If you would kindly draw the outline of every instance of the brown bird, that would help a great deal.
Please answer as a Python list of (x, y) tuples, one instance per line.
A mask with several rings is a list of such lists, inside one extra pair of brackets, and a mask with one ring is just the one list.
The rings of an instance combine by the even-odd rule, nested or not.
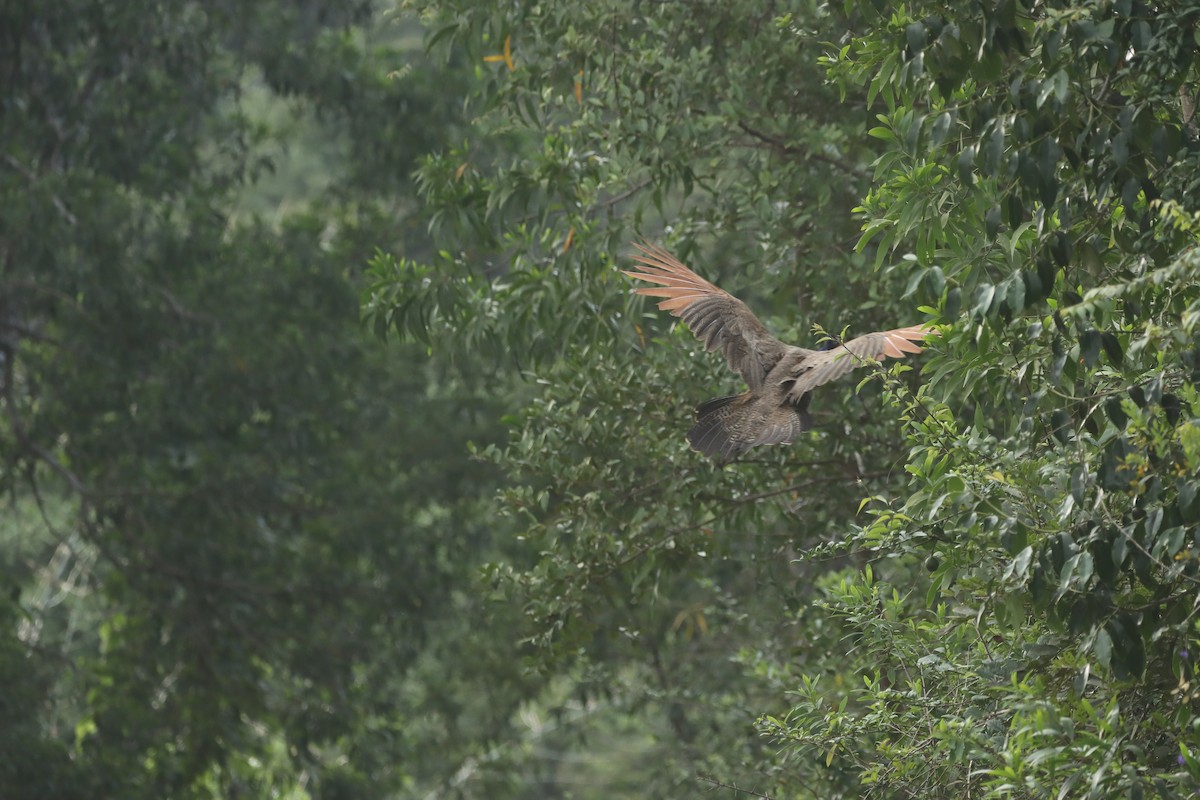
[(786, 344), (772, 336), (744, 303), (696, 274), (668, 252), (651, 244), (634, 244), (639, 271), (624, 271), (628, 276), (660, 285), (635, 289), (637, 294), (666, 298), (657, 306), (681, 318), (709, 351), (720, 349), (730, 367), (741, 375), (748, 387), (744, 393), (707, 400), (696, 407), (696, 422), (687, 435), (692, 448), (724, 464), (755, 446), (766, 444), (789, 444), (812, 424), (808, 411), (811, 390), (868, 363), (923, 351), (916, 343), (937, 331), (920, 325), (866, 334), (824, 350), (813, 350)]

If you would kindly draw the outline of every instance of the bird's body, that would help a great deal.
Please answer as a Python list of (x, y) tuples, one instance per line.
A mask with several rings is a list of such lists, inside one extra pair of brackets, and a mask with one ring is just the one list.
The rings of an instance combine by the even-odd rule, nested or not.
[[(688, 439), (694, 449), (721, 462), (730, 460), (742, 452), (760, 444), (789, 443), (812, 424), (805, 407), (785, 402), (781, 392), (760, 392), (746, 391), (741, 394), (713, 399), (700, 404), (696, 410), (697, 422), (688, 433)], [(807, 406), (807, 397), (802, 405)]]
[(638, 294), (665, 298), (657, 306), (681, 318), (710, 351), (720, 348), (730, 366), (743, 377), (749, 389), (741, 394), (707, 400), (696, 408), (697, 421), (687, 436), (696, 450), (723, 463), (760, 444), (790, 443), (812, 424), (807, 411), (812, 389), (845, 374), (865, 363), (922, 351), (915, 343), (934, 331), (920, 326), (866, 334), (826, 350), (814, 350), (786, 344), (771, 335), (744, 303), (695, 274), (665, 250), (649, 245), (635, 245), (640, 252), (634, 258), (641, 272), (627, 271), (629, 276), (660, 285), (635, 289)]

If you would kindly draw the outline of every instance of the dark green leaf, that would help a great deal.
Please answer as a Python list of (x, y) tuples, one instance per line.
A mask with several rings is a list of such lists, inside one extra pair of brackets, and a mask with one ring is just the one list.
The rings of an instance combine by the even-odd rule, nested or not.
[(1113, 163), (1118, 167), (1123, 167), (1128, 163), (1129, 157), (1129, 150), (1128, 139), (1125, 133), (1122, 132), (1113, 138), (1111, 145), (1111, 151), (1113, 159)]
[(1012, 192), (1006, 197), (1005, 206), (1007, 217), (1007, 221), (1010, 227), (1018, 227), (1025, 219), (1025, 210), (1020, 195), (1016, 192)]
[(1111, 551), (1112, 562), (1117, 569), (1122, 569), (1129, 552), (1129, 541), (1127, 536), (1122, 531), (1118, 531), (1113, 540)]
[(981, 318), (987, 315), (992, 305), (996, 292), (995, 284), (985, 283), (979, 285), (976, 289), (972, 302), (971, 315), (974, 318)]
[(1111, 668), (1111, 662), (1113, 646), (1112, 638), (1107, 629), (1101, 627), (1096, 633), (1093, 643), (1092, 650), (1101, 666), (1107, 668)]
[(994, 239), (1000, 230), (1001, 220), (1001, 210), (999, 204), (988, 209), (985, 215), (985, 234), (990, 239)]
[(934, 297), (940, 297), (946, 286), (946, 280), (943, 271), (938, 266), (933, 266), (927, 271), (925, 276), (927, 285), (927, 291)]
[(1084, 500), (1084, 495), (1087, 485), (1087, 470), (1085, 465), (1077, 465), (1071, 469), (1070, 480), (1070, 491), (1077, 504), (1082, 504)]
[(1039, 275), (1036, 271), (1026, 270), (1022, 270), (1019, 274), (1024, 285), (1026, 302), (1031, 306), (1046, 298), (1047, 294), (1043, 287), (1041, 279)]
[(950, 112), (943, 112), (937, 117), (932, 126), (930, 132), (930, 147), (935, 148), (939, 147), (946, 137), (951, 125), (953, 117)]
[(958, 159), (958, 168), (960, 180), (968, 186), (973, 185), (973, 169), (976, 152), (976, 145), (970, 145), (962, 150)]
[(1070, 237), (1064, 231), (1056, 231), (1053, 235), (1051, 242), (1050, 249), (1056, 263), (1061, 267), (1065, 267), (1069, 265), (1071, 260), (1072, 248)]
[(1065, 444), (1069, 442), (1073, 434), (1071, 427), (1071, 416), (1063, 409), (1058, 409), (1051, 413), (1051, 434), (1061, 443)]
[(1100, 332), (1093, 329), (1089, 329), (1081, 332), (1079, 339), (1081, 357), (1085, 366), (1091, 367), (1095, 365), (1098, 359), (1102, 338)]
[(919, 22), (910, 23), (906, 28), (906, 39), (909, 50), (912, 54), (916, 54), (922, 51), (926, 47), (927, 41), (927, 32), (923, 23)]
[(996, 120), (991, 133), (988, 138), (984, 156), (983, 170), (990, 176), (994, 176), (1002, 171), (1005, 139), (1005, 132), (1000, 120)]
[(1121, 400), (1117, 397), (1109, 397), (1104, 403), (1105, 412), (1114, 425), (1120, 430), (1123, 430), (1128, 421), (1128, 418), (1121, 406)]
[(1021, 274), (1017, 273), (1005, 282), (1005, 304), (1008, 309), (1013, 315), (1020, 314), (1025, 306), (1025, 284)]
[(1110, 620), (1105, 627), (1113, 642), (1112, 667), (1117, 678), (1122, 680), (1139, 678), (1145, 670), (1145, 649), (1137, 625), (1129, 615), (1122, 614)]
[(961, 289), (957, 286), (952, 286), (947, 292), (943, 316), (948, 321), (952, 321), (956, 319), (961, 309)]
[(1101, 340), (1105, 352), (1111, 365), (1118, 368), (1122, 365), (1124, 355), (1120, 343), (1115, 334), (1108, 332), (1103, 332)]

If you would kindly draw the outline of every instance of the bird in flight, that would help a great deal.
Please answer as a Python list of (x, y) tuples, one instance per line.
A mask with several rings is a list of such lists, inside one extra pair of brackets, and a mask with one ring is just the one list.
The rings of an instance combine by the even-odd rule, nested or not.
[(693, 272), (666, 250), (648, 243), (635, 243), (637, 271), (624, 271), (628, 276), (659, 285), (634, 289), (637, 294), (665, 298), (657, 306), (682, 319), (709, 351), (720, 349), (730, 367), (742, 377), (748, 388), (744, 393), (707, 400), (696, 407), (696, 422), (687, 435), (692, 448), (724, 464), (759, 444), (791, 444), (797, 436), (812, 426), (808, 409), (811, 391), (865, 364), (923, 351), (916, 343), (938, 331), (921, 325), (862, 335), (820, 351), (786, 344), (774, 337), (744, 303)]

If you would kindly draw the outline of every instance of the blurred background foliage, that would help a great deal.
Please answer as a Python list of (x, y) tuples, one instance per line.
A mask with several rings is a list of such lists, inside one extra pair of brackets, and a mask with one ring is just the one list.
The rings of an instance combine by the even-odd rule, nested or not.
[[(1001, 1), (997, 3), (599, 0), (586, 4), (415, 0), (403, 3), (69, 1), (57, 4), (0, 3), (0, 519), (5, 588), (0, 605), (0, 797), (347, 797), (1188, 797), (1200, 787), (1194, 663), (1200, 579), (1200, 428), (1196, 77), (1199, 10), (1186, 3)], [(750, 304), (779, 336), (810, 347), (818, 336), (934, 321), (943, 335), (917, 362), (826, 387), (813, 405), (817, 426), (792, 447), (760, 449), (721, 469), (686, 449), (692, 404), (739, 386), (679, 325), (627, 291), (628, 243), (640, 237), (663, 245)]]

